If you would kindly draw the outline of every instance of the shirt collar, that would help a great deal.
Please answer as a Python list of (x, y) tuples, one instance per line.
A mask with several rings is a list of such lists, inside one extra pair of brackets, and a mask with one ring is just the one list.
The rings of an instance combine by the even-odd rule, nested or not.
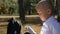
[(50, 16), (44, 23), (50, 22), (54, 20), (54, 17), (52, 16)]

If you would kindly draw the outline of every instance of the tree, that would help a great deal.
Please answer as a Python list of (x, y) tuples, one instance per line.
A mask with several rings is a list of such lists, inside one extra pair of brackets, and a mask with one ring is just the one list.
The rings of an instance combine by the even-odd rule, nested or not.
[(25, 23), (25, 13), (23, 4), (23, 0), (18, 0), (19, 8), (19, 15), (22, 23)]
[[(0, 6), (1, 7), (5, 9), (1, 11), (0, 12), (2, 12), (4, 14), (10, 14), (8, 15), (12, 14), (11, 15), (13, 14), (17, 15), (15, 14), (19, 14), (17, 13), (18, 9), (18, 5), (17, 0), (0, 0), (1, 5)], [(12, 10), (12, 8), (13, 8), (13, 9)]]
[(35, 5), (41, 0), (24, 0), (24, 8), (26, 13), (28, 13), (28, 15), (31, 15), (37, 12), (35, 10)]
[(56, 3), (57, 7), (56, 5), (57, 8), (58, 20), (60, 23), (60, 0), (56, 0)]

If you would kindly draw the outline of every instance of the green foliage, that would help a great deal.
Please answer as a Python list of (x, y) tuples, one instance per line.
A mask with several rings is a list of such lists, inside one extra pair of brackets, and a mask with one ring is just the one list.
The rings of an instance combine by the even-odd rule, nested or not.
[[(4, 8), (4, 10), (7, 8), (8, 8), (8, 10), (7, 13), (6, 13), (6, 11), (0, 11), (0, 14), (2, 12), (3, 14), (8, 14), (11, 15), (15, 13), (15, 14), (18, 14), (17, 12), (18, 12), (18, 3), (17, 3), (17, 0), (0, 0), (0, 7), (3, 7)], [(5, 7), (5, 8), (4, 7)], [(1, 8), (2, 9), (2, 8)], [(3, 12), (4, 12), (4, 13)]]
[(36, 14), (38, 13), (35, 11), (35, 6), (38, 2), (39, 1), (41, 0), (24, 0), (24, 5), (25, 11), (27, 15)]
[[(19, 14), (18, 11), (19, 7), (18, 9), (19, 5), (18, 7), (18, 2), (17, 1), (19, 0), (0, 0), (0, 6), (1, 10), (0, 8), (0, 14), (5, 14), (14, 15), (18, 15)], [(37, 14), (35, 10), (35, 7), (36, 3), (40, 0), (23, 0), (23, 3), (26, 14), (33, 14)], [(1, 8), (2, 6), (4, 10), (2, 12), (2, 8)], [(33, 12), (34, 12), (35, 13), (33, 13)]]

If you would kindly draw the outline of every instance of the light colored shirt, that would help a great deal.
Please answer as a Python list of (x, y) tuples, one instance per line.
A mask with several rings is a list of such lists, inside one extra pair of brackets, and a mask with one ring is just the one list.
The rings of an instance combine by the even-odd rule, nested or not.
[(58, 21), (52, 16), (46, 20), (43, 24), (40, 34), (60, 34), (60, 25)]

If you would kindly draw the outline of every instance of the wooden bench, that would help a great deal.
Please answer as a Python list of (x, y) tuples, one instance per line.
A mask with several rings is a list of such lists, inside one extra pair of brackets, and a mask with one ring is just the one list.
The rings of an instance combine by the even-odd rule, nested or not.
[[(1, 22), (6, 21), (13, 17), (17, 19), (19, 19), (19, 16), (0, 16), (0, 22), (3, 21)], [(38, 15), (27, 15), (26, 14), (25, 19), (35, 19), (39, 17)]]

